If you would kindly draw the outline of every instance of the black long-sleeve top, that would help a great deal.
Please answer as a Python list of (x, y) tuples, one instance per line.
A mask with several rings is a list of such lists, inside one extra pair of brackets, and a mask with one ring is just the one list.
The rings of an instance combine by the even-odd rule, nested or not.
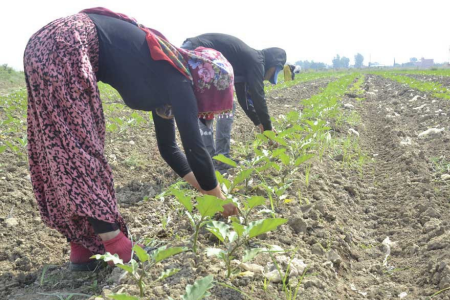
[[(222, 53), (232, 66), (235, 74), (235, 89), (238, 100), (242, 108), (255, 125), (262, 124), (265, 130), (272, 130), (270, 116), (265, 99), (264, 86), (264, 82), (265, 71), (272, 67), (278, 66), (282, 67), (286, 61), (286, 55), (285, 51), (279, 48), (269, 48), (261, 51), (251, 48), (241, 40), (233, 36), (219, 33), (208, 33), (185, 40), (192, 43), (193, 48), (201, 46), (214, 49)], [(246, 90), (248, 90), (253, 103), (254, 109), (249, 105), (246, 96)], [(243, 78), (242, 82), (238, 79)]]
[(162, 157), (179, 176), (183, 177), (192, 170), (201, 188), (208, 191), (216, 187), (217, 183), (211, 158), (203, 144), (198, 125), (198, 114), (197, 103), (191, 82), (167, 62), (163, 61), (155, 61), (151, 57), (144, 32), (133, 24), (111, 17), (94, 14), (88, 14), (96, 26), (99, 42), (99, 69), (96, 75), (98, 80), (109, 84), (118, 91), (127, 106), (133, 109), (151, 111), (160, 106), (167, 104), (172, 105), (173, 112), (181, 138), (185, 153), (184, 155), (176, 143), (175, 126), (174, 120), (163, 119), (155, 113), (153, 117), (158, 147)]

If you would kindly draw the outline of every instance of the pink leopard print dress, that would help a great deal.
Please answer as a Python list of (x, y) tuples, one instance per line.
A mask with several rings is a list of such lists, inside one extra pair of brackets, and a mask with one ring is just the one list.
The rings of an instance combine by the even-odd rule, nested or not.
[(99, 45), (95, 25), (86, 14), (81, 13), (53, 21), (32, 36), (26, 48), (24, 58), (24, 67), (28, 92), (28, 151), (32, 184), (42, 218), (45, 224), (59, 231), (70, 241), (81, 244), (94, 253), (104, 253), (104, 247), (86, 218), (90, 217), (106, 222), (119, 224), (122, 231), (127, 234), (125, 223), (118, 211), (111, 169), (104, 156), (105, 122), (95, 72), (98, 67), (98, 55)]

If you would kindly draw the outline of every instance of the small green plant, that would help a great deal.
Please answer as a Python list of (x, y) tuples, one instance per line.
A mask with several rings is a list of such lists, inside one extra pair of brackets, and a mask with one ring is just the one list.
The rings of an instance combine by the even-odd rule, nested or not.
[[(197, 246), (198, 236), (201, 228), (207, 224), (210, 220), (216, 213), (223, 212), (223, 206), (231, 201), (222, 200), (214, 196), (208, 195), (201, 196), (196, 199), (197, 203), (195, 206), (192, 202), (191, 198), (187, 192), (183, 190), (173, 190), (171, 192), (179, 202), (183, 205), (186, 210), (185, 212), (189, 219), (194, 230), (193, 243), (192, 249), (194, 253), (197, 253)], [(196, 208), (196, 211), (200, 214), (194, 214), (194, 208)]]
[(240, 212), (242, 216), (244, 225), (248, 225), (250, 216), (255, 207), (263, 205), (266, 203), (266, 199), (264, 197), (260, 196), (253, 196), (249, 198), (242, 201), (243, 205), (240, 209)]
[[(132, 259), (128, 264), (124, 264), (122, 260), (117, 255), (113, 255), (108, 252), (102, 255), (98, 254), (91, 257), (98, 260), (102, 260), (106, 262), (111, 262), (118, 267), (126, 271), (134, 279), (140, 290), (140, 297), (144, 297), (144, 290), (145, 284), (144, 279), (146, 279), (148, 270), (153, 268), (158, 263), (168, 258), (187, 250), (186, 248), (178, 247), (167, 248), (166, 246), (160, 247), (150, 254), (138, 245), (136, 244), (133, 249), (139, 261)], [(181, 270), (176, 268), (174, 269), (170, 269), (163, 271), (159, 277), (150, 284), (152, 284), (165, 279), (178, 273)], [(119, 294), (110, 296), (108, 297), (118, 300), (126, 300), (139, 299), (131, 296)], [(130, 297), (132, 298), (125, 298)]]
[(306, 265), (302, 273), (298, 278), (297, 283), (293, 287), (289, 282), (289, 278), (291, 271), (293, 256), (296, 252), (296, 250), (293, 250), (288, 262), (286, 270), (283, 272), (281, 266), (279, 265), (272, 252), (268, 252), (272, 262), (275, 266), (282, 283), (282, 291), (284, 292), (286, 300), (293, 300), (297, 299), (298, 292), (301, 284), (307, 272), (307, 268)]
[[(232, 273), (231, 261), (236, 257), (236, 252), (254, 238), (262, 234), (275, 230), (279, 226), (287, 222), (287, 219), (277, 218), (271, 218), (252, 222), (245, 226), (235, 221), (233, 221), (231, 226), (223, 222), (215, 221), (211, 222), (207, 228), (214, 235), (225, 245), (225, 250), (218, 248), (208, 248), (206, 252), (208, 256), (215, 256), (223, 260), (227, 269), (227, 277), (230, 277)], [(242, 260), (244, 262), (251, 260), (259, 253), (273, 251), (280, 252), (284, 250), (276, 246), (271, 246), (269, 249), (265, 248), (257, 248), (246, 250)]]
[[(244, 188), (248, 188), (248, 184), (251, 177), (255, 170), (252, 168), (240, 168), (237, 173), (233, 180), (231, 181), (227, 179), (218, 172), (216, 170), (216, 176), (225, 194), (232, 194), (238, 190)], [(237, 167), (237, 163), (222, 154), (219, 155), (212, 158), (218, 161), (227, 164), (233, 167)], [(243, 182), (245, 186), (240, 186)]]
[[(195, 281), (193, 285), (187, 285), (185, 294), (180, 298), (183, 300), (200, 300), (206, 297), (210, 296), (209, 289), (210, 289), (214, 286), (213, 281), (213, 276), (210, 275), (203, 278), (196, 281)], [(169, 297), (167, 298), (170, 300), (174, 300), (173, 298)]]

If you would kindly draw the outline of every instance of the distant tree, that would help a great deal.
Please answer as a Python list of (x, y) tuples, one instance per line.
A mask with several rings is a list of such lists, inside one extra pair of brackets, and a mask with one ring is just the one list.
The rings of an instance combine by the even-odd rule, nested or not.
[(302, 70), (306, 70), (310, 69), (317, 70), (326, 69), (326, 64), (321, 62), (317, 62), (305, 60), (306, 61), (296, 61), (298, 62), (294, 63), (302, 68)]
[(311, 69), (318, 70), (326, 69), (326, 64), (321, 62), (316, 62), (312, 61), (311, 64)]
[(355, 68), (361, 68), (363, 66), (364, 56), (359, 53), (357, 53), (354, 58), (355, 58)]
[(350, 60), (350, 59), (346, 57), (342, 57), (341, 60), (341, 67), (344, 68), (348, 69), (349, 68)]
[(414, 63), (418, 61), (419, 60), (415, 57), (411, 58), (410, 57), (410, 62)]
[(341, 60), (340, 55), (338, 55), (332, 60), (333, 68), (337, 69), (341, 68)]

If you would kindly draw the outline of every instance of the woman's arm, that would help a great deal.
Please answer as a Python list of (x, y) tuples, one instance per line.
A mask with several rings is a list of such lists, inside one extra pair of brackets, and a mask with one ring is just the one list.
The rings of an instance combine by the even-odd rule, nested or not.
[(175, 172), (193, 187), (205, 194), (213, 195), (224, 200), (225, 198), (217, 184), (213, 189), (206, 191), (202, 189), (195, 176), (191, 170), (186, 157), (179, 148), (176, 142), (174, 121), (161, 118), (155, 113), (153, 117), (158, 147), (162, 157)]

